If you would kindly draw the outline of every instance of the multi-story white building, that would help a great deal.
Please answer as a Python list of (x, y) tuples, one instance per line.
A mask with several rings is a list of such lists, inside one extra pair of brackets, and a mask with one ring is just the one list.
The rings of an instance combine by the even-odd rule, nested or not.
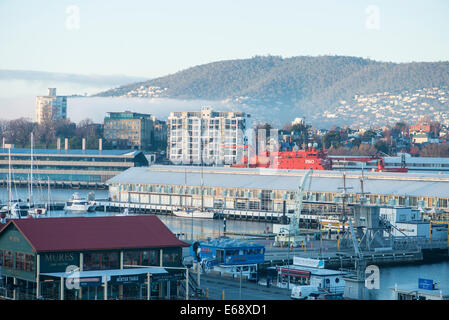
[(38, 124), (42, 124), (48, 121), (54, 121), (59, 119), (63, 119), (67, 118), (67, 96), (56, 96), (56, 88), (49, 88), (48, 96), (36, 96), (36, 121)]
[(171, 112), (168, 121), (168, 131), (167, 154), (168, 158), (172, 163), (179, 164), (199, 164), (204, 163), (205, 165), (230, 164), (236, 163), (242, 156), (245, 151), (245, 145), (247, 145), (247, 137), (246, 130), (251, 128), (250, 115), (242, 112), (215, 112), (210, 108), (206, 107), (198, 112)]

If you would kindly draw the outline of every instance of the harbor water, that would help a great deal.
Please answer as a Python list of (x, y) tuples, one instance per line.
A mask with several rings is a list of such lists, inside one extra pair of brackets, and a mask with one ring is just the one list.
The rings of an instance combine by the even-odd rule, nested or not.
[[(393, 289), (397, 283), (398, 288), (405, 287), (417, 287), (419, 278), (430, 279), (437, 283), (439, 288), (444, 292), (449, 293), (449, 261), (428, 264), (380, 267), (380, 290), (374, 290), (374, 297), (379, 300), (390, 300), (393, 296)], [(224, 223), (222, 219), (199, 219), (183, 218), (170, 215), (158, 215), (159, 217), (173, 233), (178, 234), (184, 240), (193, 240), (217, 237), (223, 235)], [(226, 231), (233, 234), (234, 237), (239, 237), (246, 239), (250, 238), (249, 234), (255, 234), (262, 235), (273, 228), (273, 224), (266, 222), (245, 221), (235, 220), (228, 220), (226, 223)], [(76, 192), (82, 197), (87, 197), (90, 192), (94, 192), (96, 199), (105, 199), (109, 196), (107, 190), (88, 190), (82, 189), (76, 190), (60, 189), (50, 190), (50, 202), (63, 203), (70, 199), (73, 193)], [(107, 212), (101, 211), (86, 213), (80, 213), (61, 211), (51, 211), (45, 217), (93, 216), (111, 216), (119, 214), (118, 212)], [(48, 200), (48, 190), (43, 189), (34, 189), (33, 194), (34, 201), (38, 203), (46, 203)], [(18, 188), (12, 190), (12, 199), (18, 199), (27, 200), (29, 196), (27, 188)], [(0, 201), (5, 204), (7, 200), (7, 192), (5, 188), (0, 188)]]
[[(176, 234), (182, 234), (181, 238), (184, 240), (192, 240), (205, 239), (209, 237), (217, 237), (223, 234), (224, 224), (222, 219), (195, 219), (178, 217), (170, 215), (162, 215), (157, 215), (171, 231)], [(229, 220), (226, 223), (226, 231), (231, 234), (239, 234), (243, 235), (252, 234), (263, 234), (264, 232), (272, 230), (272, 223)], [(90, 192), (95, 192), (95, 199), (108, 199), (108, 190), (95, 190), (79, 189), (75, 190), (63, 189), (50, 190), (50, 203), (63, 203), (69, 200), (75, 191), (81, 197), (86, 199)], [(118, 212), (106, 212), (102, 211), (83, 213), (72, 212), (60, 210), (58, 211), (50, 211), (45, 217), (92, 216), (111, 216), (121, 214)], [(47, 203), (48, 195), (48, 191), (43, 188), (40, 190), (33, 190), (33, 199), (35, 203)], [(12, 198), (26, 201), (29, 197), (29, 191), (25, 188), (17, 188), (12, 190)], [(3, 204), (7, 202), (7, 192), (5, 188), (0, 188), (0, 200)]]

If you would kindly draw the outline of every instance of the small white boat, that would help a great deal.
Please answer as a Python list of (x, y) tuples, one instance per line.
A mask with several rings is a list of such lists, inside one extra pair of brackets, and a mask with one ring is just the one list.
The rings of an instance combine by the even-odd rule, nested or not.
[(8, 205), (3, 206), (1, 209), (2, 212), (6, 212), (8, 214), (9, 218), (16, 219), (20, 218), (25, 217), (28, 215), (28, 211), (30, 208), (29, 204), (26, 202), (22, 202), (20, 199), (19, 201), (11, 202), (10, 207), (8, 207)]
[(203, 218), (212, 219), (215, 217), (215, 213), (213, 211), (209, 211), (196, 209), (192, 210), (187, 209), (180, 209), (173, 211), (174, 215), (179, 217), (196, 218)]
[(91, 201), (89, 201), (85, 198), (81, 198), (77, 192), (75, 192), (70, 200), (66, 202), (64, 209), (64, 210), (69, 211), (74, 211), (83, 212), (94, 211), (95, 207), (95, 202)]
[(129, 214), (129, 209), (127, 208), (125, 208), (123, 212), (115, 214), (115, 216), (128, 216)]
[(31, 207), (28, 211), (28, 214), (35, 215), (45, 215), (47, 213), (47, 209), (45, 207), (41, 206), (33, 206), (35, 207)]

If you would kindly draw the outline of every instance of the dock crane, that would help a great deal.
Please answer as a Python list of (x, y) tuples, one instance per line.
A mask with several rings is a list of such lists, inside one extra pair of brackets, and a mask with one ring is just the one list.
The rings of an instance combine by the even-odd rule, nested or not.
[(290, 219), (290, 223), (287, 225), (278, 225), (279, 231), (275, 238), (275, 245), (279, 245), (287, 243), (288, 245), (293, 244), (294, 246), (301, 242), (304, 242), (306, 236), (300, 235), (300, 227), (299, 229), (300, 222), (300, 218), (303, 206), (303, 199), (305, 186), (308, 179), (313, 170), (309, 169), (303, 176), (301, 180), (295, 193), (295, 209), (294, 216)]

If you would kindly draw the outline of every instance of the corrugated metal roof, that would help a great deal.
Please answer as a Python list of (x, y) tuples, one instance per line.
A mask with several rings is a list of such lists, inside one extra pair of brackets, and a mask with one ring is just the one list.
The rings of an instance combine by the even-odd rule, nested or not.
[[(424, 157), (406, 157), (405, 159), (406, 165), (409, 164), (449, 164), (449, 158), (444, 158)], [(384, 160), (385, 163), (401, 163), (401, 157), (385, 157)]]
[(8, 224), (13, 223), (29, 242), (36, 252), (59, 251), (72, 251), (95, 250), (145, 248), (180, 247), (188, 247), (188, 244), (178, 239), (161, 221), (157, 216), (117, 216), (115, 217), (76, 217), (54, 218), (26, 219), (17, 219), (11, 220)]
[[(133, 156), (142, 151), (136, 150), (106, 150), (88, 149), (84, 150), (80, 149), (67, 149), (69, 150), (61, 149), (34, 149), (33, 152), (34, 155), (78, 155), (101, 156), (125, 156), (123, 155)], [(11, 154), (21, 154), (30, 155), (32, 151), (28, 148), (11, 148)], [(0, 154), (8, 154), (9, 149), (5, 148), (0, 148)]]
[[(248, 169), (244, 168), (204, 167), (203, 174), (205, 187), (217, 187), (251, 189), (285, 190), (290, 191), (297, 190), (300, 181), (306, 170)], [(445, 197), (449, 197), (449, 176), (427, 173), (398, 173), (364, 172), (364, 192), (374, 194)], [(108, 181), (108, 183), (154, 184), (167, 185), (184, 185), (186, 180), (188, 186), (201, 186), (201, 169), (197, 167), (173, 166), (152, 166), (150, 167), (137, 167), (128, 169)], [(314, 171), (306, 185), (306, 190), (320, 192), (342, 192), (343, 183), (343, 171)], [(346, 173), (346, 186), (353, 189), (348, 189), (348, 193), (361, 193), (360, 173), (352, 171)]]
[(201, 240), (200, 245), (212, 246), (222, 248), (232, 248), (251, 247), (264, 247), (264, 246), (260, 244), (241, 241), (237, 239), (233, 239), (229, 238), (223, 239), (224, 238), (220, 239), (212, 239), (208, 241), (202, 241)]

